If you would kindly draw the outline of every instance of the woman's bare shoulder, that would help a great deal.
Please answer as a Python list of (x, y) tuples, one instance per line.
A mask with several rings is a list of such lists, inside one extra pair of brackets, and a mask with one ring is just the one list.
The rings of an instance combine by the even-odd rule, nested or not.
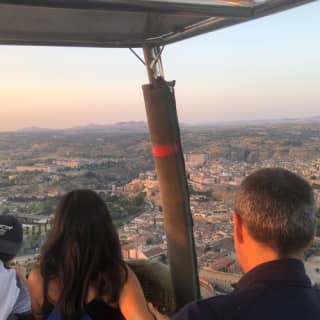
[(40, 270), (40, 268), (35, 268), (29, 273), (28, 280), (29, 285), (41, 285), (42, 287), (43, 279)]

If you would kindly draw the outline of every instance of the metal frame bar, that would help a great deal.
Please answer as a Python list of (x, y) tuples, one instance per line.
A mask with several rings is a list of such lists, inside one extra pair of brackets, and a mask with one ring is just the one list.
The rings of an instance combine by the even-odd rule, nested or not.
[[(160, 34), (151, 38), (143, 38), (116, 40), (108, 40), (108, 36), (107, 32), (92, 34), (81, 34), (65, 33), (61, 34), (49, 33), (45, 33), (34, 31), (27, 32), (21, 31), (11, 34), (5, 31), (0, 32), (0, 44), (21, 45), (70, 46), (95, 47), (100, 47), (137, 48), (147, 46), (152, 47), (156, 47), (187, 39), (195, 36), (213, 31), (240, 23), (245, 22), (315, 1), (316, 0), (272, 0), (252, 8), (248, 7), (222, 6), (215, 4), (207, 5), (203, 5), (204, 2), (190, 3), (168, 0), (164, 1), (154, 0), (75, 0), (0, 0), (0, 8), (18, 6), (22, 8), (44, 8), (46, 7), (58, 9), (68, 8), (78, 10), (118, 10), (126, 12), (147, 12), (151, 14), (164, 14), (198, 16), (200, 21), (191, 25), (186, 25), (165, 34)], [(218, 14), (216, 10), (220, 10), (221, 16), (210, 16), (210, 13)], [(206, 16), (199, 15), (206, 11)], [(209, 11), (205, 10), (207, 7), (211, 7)], [(245, 9), (246, 13), (241, 10)]]
[(134, 49), (130, 48), (129, 49), (134, 56), (144, 65), (146, 65), (145, 61), (144, 61)]
[(172, 34), (167, 36), (161, 37), (157, 43), (161, 45), (162, 44), (168, 44), (191, 38), (199, 35), (217, 30), (244, 22), (250, 21), (266, 16), (293, 8), (298, 6), (307, 4), (316, 1), (314, 0), (277, 0), (266, 3), (253, 8), (252, 16), (248, 19), (244, 18), (232, 18), (222, 17), (210, 18), (196, 25), (184, 30), (179, 33)]
[(0, 4), (40, 7), (63, 8), (69, 9), (104, 10), (111, 10), (133, 12), (151, 12), (167, 14), (197, 16), (202, 16), (206, 17), (213, 16), (240, 17), (251, 17), (253, 12), (253, 8), (249, 6), (233, 5), (225, 5), (206, 2), (194, 3), (180, 1), (180, 2), (169, 0), (166, 1), (130, 0), (65, 0), (61, 1), (57, 0), (0, 0)]

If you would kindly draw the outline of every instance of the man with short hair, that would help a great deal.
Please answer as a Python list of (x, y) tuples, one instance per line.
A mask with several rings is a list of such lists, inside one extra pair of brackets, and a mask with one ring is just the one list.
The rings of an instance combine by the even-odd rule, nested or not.
[[(234, 228), (234, 243), (239, 262), (245, 274), (235, 286), (235, 290), (231, 294), (224, 296), (218, 296), (190, 303), (179, 311), (172, 319), (179, 320), (214, 320), (218, 319), (257, 320), (320, 320), (320, 290), (311, 287), (311, 282), (305, 272), (304, 265), (302, 261), (305, 251), (311, 244), (315, 234), (316, 218), (316, 204), (314, 194), (310, 185), (301, 177), (284, 169), (278, 168), (260, 169), (244, 179), (237, 194), (235, 204), (235, 212), (233, 216)], [(150, 309), (158, 320), (164, 319), (151, 305)]]

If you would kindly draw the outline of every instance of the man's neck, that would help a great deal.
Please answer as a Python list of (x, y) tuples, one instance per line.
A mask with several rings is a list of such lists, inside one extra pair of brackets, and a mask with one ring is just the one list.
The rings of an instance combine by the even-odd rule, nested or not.
[(294, 259), (303, 260), (303, 252), (301, 255), (300, 253), (287, 255), (283, 256), (278, 253), (272, 249), (266, 248), (257, 248), (254, 252), (250, 253), (250, 259), (248, 259), (243, 267), (243, 271), (246, 273), (261, 264), (281, 259)]

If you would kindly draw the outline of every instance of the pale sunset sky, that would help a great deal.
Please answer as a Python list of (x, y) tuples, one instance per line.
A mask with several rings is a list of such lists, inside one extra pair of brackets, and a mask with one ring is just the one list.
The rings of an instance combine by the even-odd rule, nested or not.
[[(320, 0), (313, 3), (278, 14), (201, 36), (166, 47), (163, 58), (166, 80), (177, 80), (176, 88), (177, 104), (180, 121), (188, 123), (207, 123), (220, 121), (306, 117), (320, 115)], [(122, 121), (145, 121), (145, 113), (141, 88), (142, 84), (147, 83), (147, 76), (144, 66), (126, 49), (107, 49), (0, 46), (0, 131), (34, 126), (50, 128), (61, 128), (92, 124), (106, 124)]]

